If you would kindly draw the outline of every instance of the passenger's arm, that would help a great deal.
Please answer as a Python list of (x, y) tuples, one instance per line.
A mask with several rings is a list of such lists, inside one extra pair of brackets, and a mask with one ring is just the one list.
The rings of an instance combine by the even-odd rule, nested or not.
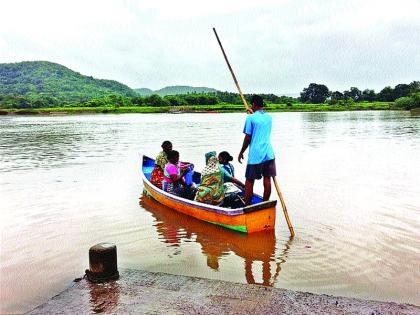
[(184, 179), (185, 172), (186, 170), (181, 169), (181, 172), (179, 176), (177, 174), (173, 174), (173, 176), (171, 173), (170, 177), (173, 182), (180, 182), (185, 184)]
[(177, 182), (182, 181), (184, 174), (186, 170), (182, 169), (179, 171), (180, 175), (178, 175), (178, 169), (174, 166), (169, 166), (171, 167), (167, 167), (166, 170), (169, 176), (173, 182)]
[(181, 169), (186, 169), (190, 167), (191, 165), (194, 169), (194, 164), (189, 162), (180, 162), (181, 164)]
[(243, 188), (246, 186), (240, 181), (234, 177), (232, 177), (231, 180), (233, 183)]

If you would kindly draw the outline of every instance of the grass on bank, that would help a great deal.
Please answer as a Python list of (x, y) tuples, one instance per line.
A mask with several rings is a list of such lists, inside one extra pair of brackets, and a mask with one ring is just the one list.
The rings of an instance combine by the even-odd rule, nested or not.
[[(150, 106), (124, 106), (118, 107), (114, 106), (92, 107), (61, 107), (47, 108), (25, 109), (0, 109), (0, 114), (6, 115), (7, 114), (36, 115), (41, 114), (66, 114), (113, 113), (117, 114), (124, 113), (170, 113), (189, 112), (193, 113), (198, 112), (244, 112), (244, 106), (236, 104), (218, 104), (216, 105), (201, 105), (179, 106), (152, 107)], [(331, 105), (327, 104), (308, 104), (304, 103), (282, 104), (267, 104), (266, 110), (272, 112), (298, 112), (321, 111), (346, 111), (369, 110), (401, 110), (401, 108), (395, 106), (393, 102), (360, 102), (362, 103), (340, 104)]]

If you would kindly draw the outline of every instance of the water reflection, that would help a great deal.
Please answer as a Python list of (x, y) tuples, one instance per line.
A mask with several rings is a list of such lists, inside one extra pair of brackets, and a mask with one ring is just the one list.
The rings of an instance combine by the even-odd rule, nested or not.
[(302, 120), (302, 131), (304, 135), (308, 140), (308, 146), (313, 147), (311, 148), (316, 148), (322, 145), (325, 141), (327, 133), (328, 122), (331, 117), (326, 113), (321, 112), (311, 113), (313, 112), (305, 113), (305, 112), (301, 114)]
[(413, 117), (420, 117), (420, 108), (417, 108), (410, 110), (410, 116)]
[[(152, 214), (156, 221), (154, 225), (159, 235), (160, 240), (169, 246), (180, 247), (183, 241), (191, 242), (195, 242), (201, 245), (202, 253), (207, 258), (207, 266), (212, 269), (218, 271), (221, 257), (229, 255), (232, 253), (244, 259), (244, 276), (247, 282), (251, 284), (258, 284), (268, 286), (273, 286), (277, 279), (281, 270), (281, 266), (286, 260), (291, 244), (291, 240), (287, 241), (280, 255), (276, 256), (276, 239), (274, 231), (250, 234), (241, 234), (218, 226), (205, 223), (177, 212), (144, 195), (140, 200), (140, 204), (144, 209)], [(262, 282), (256, 282), (253, 271), (253, 265), (262, 265)], [(276, 266), (272, 272), (272, 265)]]

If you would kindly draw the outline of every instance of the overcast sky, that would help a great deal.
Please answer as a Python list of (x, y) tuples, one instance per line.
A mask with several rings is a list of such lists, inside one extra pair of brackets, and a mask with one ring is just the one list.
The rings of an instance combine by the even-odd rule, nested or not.
[(246, 0), (178, 1), (75, 1), (38, 1), (1, 0), (0, 5), (0, 63), (34, 60), (45, 60), (59, 63), (83, 74), (100, 78), (117, 80), (133, 88), (145, 87), (155, 89), (170, 85), (206, 86), (235, 92), (235, 87), (211, 28), (216, 27), (244, 93), (298, 93), (311, 82), (326, 84), (332, 90), (343, 90), (355, 86), (361, 89), (372, 88), (378, 91), (385, 86), (420, 80), (420, 0), (380, 1), (327, 1)]

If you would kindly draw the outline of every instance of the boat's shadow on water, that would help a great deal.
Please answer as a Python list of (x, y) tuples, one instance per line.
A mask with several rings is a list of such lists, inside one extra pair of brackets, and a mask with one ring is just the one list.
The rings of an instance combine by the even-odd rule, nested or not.
[[(183, 242), (195, 242), (200, 244), (202, 248), (202, 253), (207, 257), (207, 266), (214, 270), (219, 270), (220, 257), (233, 253), (244, 260), (244, 275), (247, 283), (269, 286), (274, 286), (279, 276), (283, 263), (285, 263), (292, 243), (291, 239), (282, 244), (276, 244), (276, 239), (274, 230), (248, 234), (233, 231), (208, 223), (201, 221), (178, 212), (163, 205), (148, 196), (141, 196), (140, 200), (140, 204), (146, 211), (150, 212), (155, 219), (155, 227), (159, 235), (161, 241), (172, 246), (181, 246)], [(256, 282), (253, 272), (253, 264), (262, 265), (262, 281)], [(277, 254), (276, 248), (281, 248)]]

